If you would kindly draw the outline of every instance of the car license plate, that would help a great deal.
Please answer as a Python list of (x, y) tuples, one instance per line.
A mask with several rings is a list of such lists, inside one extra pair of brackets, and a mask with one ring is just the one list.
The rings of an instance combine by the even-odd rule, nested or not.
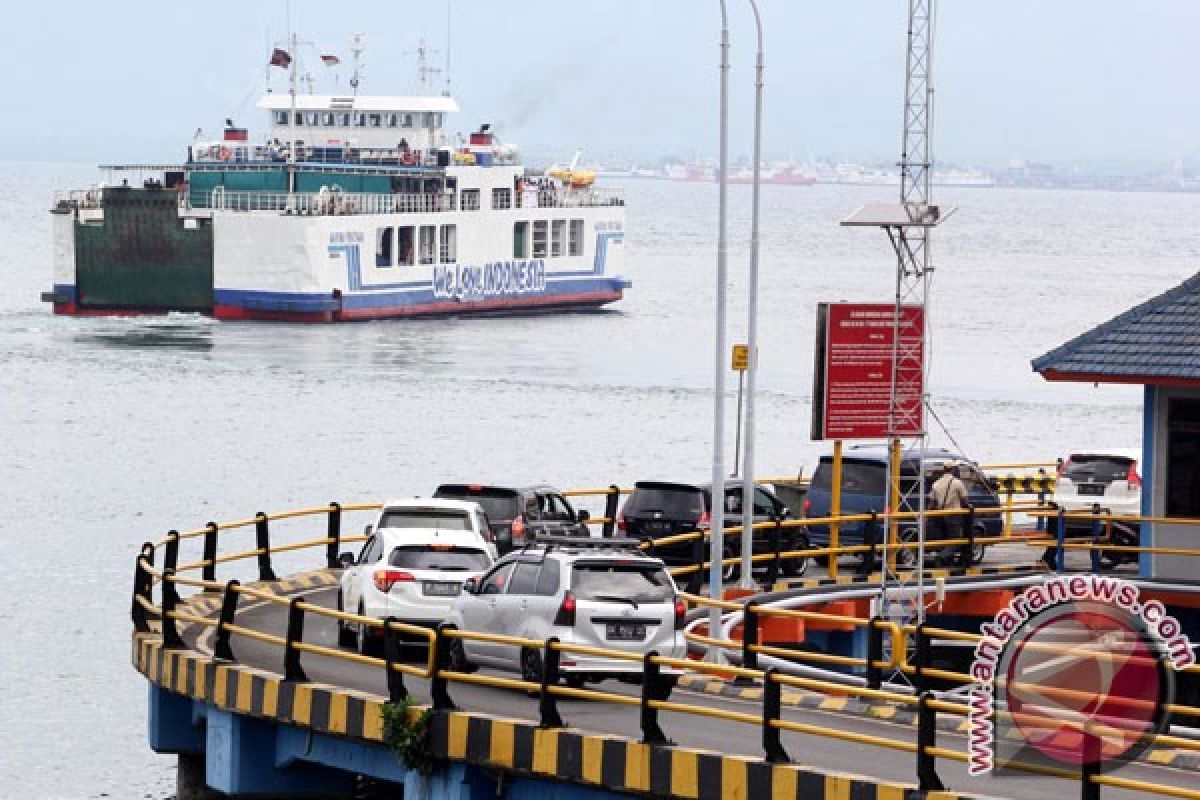
[(1098, 484), (1096, 483), (1086, 484), (1087, 483), (1078, 485), (1077, 490), (1079, 495), (1100, 496), (1104, 495), (1106, 487), (1104, 484)]
[(461, 584), (454, 582), (445, 582), (427, 581), (423, 583), (423, 594), (433, 596), (458, 596), (461, 592)]
[(640, 641), (645, 639), (646, 633), (646, 626), (641, 623), (606, 623), (606, 637), (608, 640), (631, 641)]

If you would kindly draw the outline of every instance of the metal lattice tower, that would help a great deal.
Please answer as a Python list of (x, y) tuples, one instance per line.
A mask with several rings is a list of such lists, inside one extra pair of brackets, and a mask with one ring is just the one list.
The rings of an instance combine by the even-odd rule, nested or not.
[[(900, 209), (892, 224), (883, 224), (896, 255), (895, 310), (893, 329), (892, 380), (888, 422), (891, 459), (888, 468), (889, 506), (893, 511), (906, 506), (918, 510), (916, 569), (906, 574), (896, 571), (896, 554), (889, 545), (898, 530), (898, 523), (890, 521), (884, 546), (879, 613), (886, 618), (905, 623), (918, 623), (924, 620), (925, 499), (924, 460), (926, 437), (923, 412), (926, 404), (926, 369), (924, 355), (928, 338), (928, 318), (926, 303), (933, 269), (930, 252), (930, 229), (940, 221), (941, 211), (931, 203), (933, 90), (932, 71), (934, 0), (909, 0), (904, 115), (901, 161)], [(902, 338), (903, 307), (919, 307), (923, 326), (918, 343)], [(915, 451), (918, 480), (905, 484), (901, 477), (904, 452)]]

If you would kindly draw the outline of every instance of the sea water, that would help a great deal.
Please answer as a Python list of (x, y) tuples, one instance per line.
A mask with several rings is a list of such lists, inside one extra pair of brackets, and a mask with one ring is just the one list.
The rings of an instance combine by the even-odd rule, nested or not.
[[(85, 165), (0, 165), (0, 470), (3, 567), (0, 582), (0, 797), (168, 797), (173, 791), (173, 759), (151, 753), (146, 742), (146, 682), (129, 667), (129, 596), (136, 548), (168, 530), (296, 507), (427, 494), (441, 481), (548, 482), (564, 487), (624, 484), (646, 477), (703, 480), (710, 476), (716, 239), (716, 185), (627, 179), (626, 266), (634, 288), (611, 311), (543, 316), (403, 320), (323, 326), (221, 322), (194, 315), (120, 319), (55, 317), (37, 297), (51, 286), (50, 206), (53, 189), (86, 186), (94, 177)], [(983, 189), (937, 190), (936, 202), (959, 208), (932, 236), (934, 274), (930, 296), (932, 439), (982, 461), (1050, 460), (1081, 446), (1139, 446), (1141, 389), (1047, 383), (1031, 371), (1029, 360), (1200, 270), (1200, 195)], [(840, 228), (837, 222), (863, 202), (894, 202), (895, 188), (820, 186), (763, 187), (757, 471), (761, 475), (810, 473), (825, 445), (809, 440), (815, 306), (822, 301), (891, 301), (896, 257), (879, 230)], [(744, 340), (750, 188), (730, 188), (730, 343)], [(734, 376), (729, 373), (728, 457), (732, 467)], [(315, 564), (315, 552), (280, 562), (287, 568)]]

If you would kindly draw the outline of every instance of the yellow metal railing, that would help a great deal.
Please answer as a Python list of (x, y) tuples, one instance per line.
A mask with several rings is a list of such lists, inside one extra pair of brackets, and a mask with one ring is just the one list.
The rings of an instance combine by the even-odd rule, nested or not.
[[(642, 707), (643, 736), (647, 742), (664, 741), (656, 712), (667, 711), (762, 727), (766, 756), (774, 761), (787, 759), (778, 734), (784, 730), (916, 754), (918, 779), (925, 790), (938, 758), (967, 761), (967, 754), (937, 746), (929, 713), (966, 714), (967, 705), (938, 699), (927, 693), (908, 694), (871, 686), (863, 687), (756, 668), (756, 656), (763, 655), (877, 671), (894, 670), (921, 677), (969, 684), (971, 675), (911, 663), (909, 636), (916, 638), (918, 650), (931, 639), (980, 640), (980, 634), (839, 614), (732, 602), (684, 592), (679, 595), (694, 607), (714, 607), (744, 616), (742, 641), (721, 638), (718, 631), (685, 633), (688, 640), (704, 646), (742, 654), (742, 664), (717, 664), (651, 654), (645, 655), (550, 640), (544, 641), (442, 627), (434, 629), (340, 611), (273, 591), (269, 586), (216, 581), (213, 574), (217, 565), (257, 559), (261, 576), (271, 573), (270, 555), (325, 546), (327, 567), (337, 567), (336, 552), (341, 543), (364, 540), (366, 536), (341, 536), (340, 519), (342, 512), (376, 510), (381, 505), (367, 503), (308, 508), (209, 525), (146, 543), (137, 557), (132, 610), (138, 633), (162, 636), (165, 647), (185, 647), (177, 622), (215, 630), (215, 657), (231, 659), (230, 636), (243, 636), (284, 650), (285, 679), (304, 680), (301, 655), (335, 659), (386, 670), (391, 699), (406, 696), (403, 675), (429, 680), (433, 707), (449, 708), (448, 683), (462, 683), (539, 693), (542, 722), (553, 724), (559, 715), (552, 699), (562, 697)], [(853, 696), (919, 708), (918, 736), (911, 741), (784, 719), (779, 694), (783, 686), (838, 696)], [(757, 643), (757, 628), (762, 619), (786, 618), (852, 626), (891, 643), (889, 657), (862, 658), (802, 651)], [(756, 714), (665, 699), (663, 671), (754, 680), (763, 686), (763, 708)], [(493, 642), (540, 652), (544, 679), (538, 682), (455, 671), (448, 666), (449, 643), (457, 639)], [(558, 656), (565, 653), (640, 663), (643, 686), (640, 697), (558, 684)], [(384, 659), (309, 642), (292, 634), (292, 616), (314, 615), (384, 632)], [(288, 608), (288, 633), (283, 636), (237, 623), (237, 598), (243, 596)], [(272, 545), (267, 537), (269, 522), (325, 515), (329, 535)], [(1100, 774), (1084, 776), (1095, 784), (1200, 800), (1200, 791)], [(221, 611), (216, 619), (180, 606), (179, 585), (222, 596)], [(870, 519), (909, 520), (916, 516), (909, 511), (886, 515), (852, 515), (761, 524), (766, 527), (848, 523)], [(255, 548), (217, 554), (220, 533), (256, 526), (259, 539)], [(427, 656), (423, 664), (404, 663), (394, 655), (400, 634), (426, 642)], [(204, 538), (205, 558), (180, 564), (177, 557), (180, 541)], [(868, 546), (830, 547), (787, 552), (795, 556), (862, 554)], [(1156, 745), (1200, 751), (1200, 741), (1163, 734), (1151, 738)], [(1032, 537), (1028, 544), (1077, 548), (1117, 546)], [(708, 531), (696, 531), (649, 543), (655, 547), (707, 537)], [(937, 546), (1008, 541), (1007, 536), (939, 541)], [(1200, 554), (1180, 548), (1131, 547), (1122, 549), (1185, 555)], [(1200, 708), (1172, 703), (1169, 712), (1200, 716)], [(1027, 764), (1028, 772), (1066, 777), (1067, 773)], [(897, 549), (916, 547), (915, 541), (890, 543)], [(158, 550), (167, 551), (163, 565), (153, 563)], [(755, 562), (778, 558), (774, 552), (755, 556)], [(160, 604), (153, 603), (154, 586), (160, 587)], [(199, 579), (179, 573), (202, 571)], [(953, 512), (930, 512), (931, 517)]]

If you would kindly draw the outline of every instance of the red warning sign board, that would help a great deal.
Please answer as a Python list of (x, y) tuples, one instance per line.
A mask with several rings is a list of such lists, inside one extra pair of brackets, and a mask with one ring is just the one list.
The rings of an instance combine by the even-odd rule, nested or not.
[[(891, 304), (822, 303), (818, 306), (812, 425), (812, 439), (876, 439), (919, 434), (923, 428), (923, 390), (924, 326), (923, 307), (908, 305), (899, 307), (899, 341), (895, 342), (896, 306)], [(896, 374), (896, 405), (892, 408), (893, 372), (894, 358), (898, 367)]]

